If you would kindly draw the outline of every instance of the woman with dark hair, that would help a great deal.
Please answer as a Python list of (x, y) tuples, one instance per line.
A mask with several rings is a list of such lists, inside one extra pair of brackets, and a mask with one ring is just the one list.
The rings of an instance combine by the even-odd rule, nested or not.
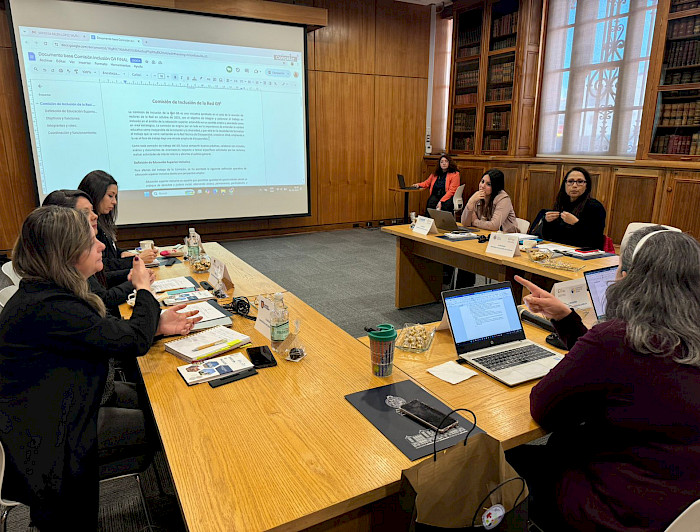
[[(118, 306), (126, 302), (128, 295), (135, 289), (129, 279), (131, 270), (127, 269), (119, 270), (110, 270), (106, 268), (87, 279), (91, 290), (103, 300), (108, 311), (116, 317), (121, 317)], [(51, 192), (43, 201), (42, 206), (48, 206), (53, 205), (71, 208), (83, 212), (88, 218), (96, 235), (98, 230), (98, 217), (94, 212), (90, 198), (84, 191), (62, 189)]]
[(544, 530), (567, 530), (662, 531), (700, 495), (700, 294), (700, 244), (689, 235), (654, 225), (634, 232), (622, 250), (617, 279), (607, 290), (606, 320), (587, 330), (576, 313), (548, 292), (517, 276), (516, 280), (532, 292), (524, 299), (529, 308), (550, 318), (559, 335), (571, 351), (531, 390), (531, 417), (552, 434), (546, 446), (524, 446), (506, 453), (511, 464), (527, 479), (533, 498), (532, 512), (535, 522), (553, 515), (555, 522)]
[(496, 231), (500, 230), (507, 233), (514, 233), (518, 232), (516, 217), (510, 197), (504, 190), (504, 173), (497, 169), (490, 169), (483, 176), (479, 185), (479, 190), (473, 194), (467, 202), (462, 214), (461, 221), (464, 226), (472, 226), (487, 230)]
[(99, 483), (98, 456), (100, 401), (107, 377), (109, 357), (140, 356), (147, 352), (156, 334), (187, 334), (199, 318), (190, 319), (194, 312), (176, 312), (183, 309), (182, 305), (162, 313), (150, 290), (149, 274), (142, 261), (135, 257), (132, 281), (138, 291), (131, 320), (118, 320), (107, 314), (103, 301), (89, 290), (87, 279), (102, 269), (102, 252), (104, 245), (97, 240), (87, 218), (75, 209), (52, 206), (35, 209), (25, 220), (13, 251), (13, 267), (22, 278), (17, 291), (6, 304), (0, 318), (0, 436), (7, 457), (3, 496), (30, 505), (31, 522), (43, 532), (67, 529), (84, 531), (97, 529)]
[(460, 185), (460, 177), (459, 172), (455, 163), (448, 155), (444, 154), (439, 159), (433, 172), (428, 179), (423, 182), (413, 185), (414, 188), (430, 188), (430, 194), (426, 207), (449, 212), (454, 212), (453, 196)]
[(588, 171), (580, 167), (573, 167), (564, 177), (553, 210), (546, 213), (543, 221), (542, 234), (544, 239), (564, 244), (573, 245), (581, 248), (604, 249), (604, 231), (606, 220), (606, 211), (602, 204), (590, 196), (592, 188), (592, 180)]
[[(118, 187), (116, 180), (109, 174), (101, 170), (96, 170), (87, 174), (80, 183), (78, 189), (88, 194), (98, 217), (98, 231), (97, 238), (106, 246), (103, 256), (105, 266), (111, 270), (130, 268), (134, 254), (116, 247), (116, 230)], [(143, 250), (139, 255), (146, 265), (156, 259), (157, 249)]]

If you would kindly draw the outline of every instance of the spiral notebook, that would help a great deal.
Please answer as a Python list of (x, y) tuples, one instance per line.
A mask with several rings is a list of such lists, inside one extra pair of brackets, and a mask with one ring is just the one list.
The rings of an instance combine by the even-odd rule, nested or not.
[(223, 326), (218, 326), (195, 334), (191, 334), (182, 338), (165, 343), (165, 350), (170, 353), (186, 361), (191, 363), (208, 359), (229, 351), (245, 347), (251, 343), (250, 337), (234, 330)]

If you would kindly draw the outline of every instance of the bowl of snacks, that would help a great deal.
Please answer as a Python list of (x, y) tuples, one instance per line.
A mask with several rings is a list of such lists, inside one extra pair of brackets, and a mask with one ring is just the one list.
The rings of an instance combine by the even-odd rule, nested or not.
[(435, 332), (435, 327), (427, 327), (421, 324), (417, 324), (405, 323), (397, 338), (396, 347), (399, 349), (416, 353), (422, 353), (428, 350), (432, 343)]
[(553, 253), (551, 250), (538, 248), (526, 248), (525, 251), (532, 262), (539, 263), (544, 262), (552, 258)]
[(209, 271), (211, 267), (211, 260), (209, 256), (205, 254), (201, 254), (198, 258), (190, 260), (190, 264), (191, 270), (195, 273), (204, 273)]

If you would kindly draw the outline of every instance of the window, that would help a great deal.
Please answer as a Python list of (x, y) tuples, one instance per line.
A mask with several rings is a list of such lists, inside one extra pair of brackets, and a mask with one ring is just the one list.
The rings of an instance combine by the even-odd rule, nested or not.
[(538, 155), (593, 155), (599, 157), (635, 157), (638, 141), (656, 10), (658, 0), (552, 0), (549, 7), (542, 87)]

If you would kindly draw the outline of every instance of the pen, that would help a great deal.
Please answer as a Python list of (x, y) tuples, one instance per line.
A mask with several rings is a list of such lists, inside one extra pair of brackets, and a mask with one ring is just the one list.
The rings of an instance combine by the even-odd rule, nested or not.
[(226, 339), (222, 339), (215, 342), (210, 343), (199, 346), (192, 349), (192, 351), (197, 351), (209, 348), (210, 347), (224, 343), (228, 343)]

